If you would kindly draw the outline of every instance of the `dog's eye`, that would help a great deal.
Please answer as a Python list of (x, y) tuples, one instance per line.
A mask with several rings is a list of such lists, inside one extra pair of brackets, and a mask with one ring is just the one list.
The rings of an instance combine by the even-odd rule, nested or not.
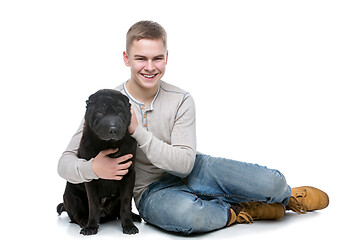
[(104, 116), (104, 113), (102, 112), (97, 112), (97, 116), (100, 117)]
[(113, 106), (113, 109), (117, 112), (122, 112), (123, 110), (122, 106), (118, 105), (114, 105), (116, 106)]

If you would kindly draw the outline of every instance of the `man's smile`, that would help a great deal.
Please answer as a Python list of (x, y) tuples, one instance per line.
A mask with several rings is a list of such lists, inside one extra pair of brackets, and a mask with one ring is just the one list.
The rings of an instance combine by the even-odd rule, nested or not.
[(158, 74), (159, 73), (153, 74), (144, 74), (140, 73), (140, 75), (147, 79), (150, 79), (148, 80), (155, 78)]

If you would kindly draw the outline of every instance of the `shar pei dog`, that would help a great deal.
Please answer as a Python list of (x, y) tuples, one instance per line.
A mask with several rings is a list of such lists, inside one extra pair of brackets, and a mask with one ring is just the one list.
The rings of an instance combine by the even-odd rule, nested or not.
[[(91, 235), (96, 234), (100, 223), (120, 218), (124, 234), (135, 234), (139, 232), (133, 221), (141, 222), (141, 218), (137, 215), (132, 213), (131, 209), (133, 192), (135, 177), (135, 173), (133, 163), (122, 180), (111, 180), (99, 179), (79, 184), (74, 184), (67, 182), (63, 198), (63, 203), (58, 204), (57, 211), (59, 215), (65, 210), (72, 222), (77, 224), (82, 228), (80, 233), (84, 235)], [(100, 151), (108, 149), (118, 149), (118, 151), (107, 156), (115, 158), (128, 154), (132, 154), (134, 160), (136, 155), (137, 143), (130, 135), (128, 131), (128, 127), (131, 119), (130, 104), (128, 98), (120, 92), (115, 90), (106, 89), (98, 91), (90, 96), (87, 102), (83, 132), (78, 151), (78, 158), (89, 160), (96, 157)]]

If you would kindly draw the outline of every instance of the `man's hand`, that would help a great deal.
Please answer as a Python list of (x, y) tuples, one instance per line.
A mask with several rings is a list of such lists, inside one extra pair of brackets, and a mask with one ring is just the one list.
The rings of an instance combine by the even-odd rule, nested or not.
[(121, 180), (128, 172), (128, 168), (131, 166), (132, 162), (130, 161), (126, 163), (122, 163), (132, 158), (132, 154), (125, 155), (118, 158), (111, 158), (107, 156), (118, 151), (118, 149), (108, 149), (100, 152), (94, 159), (92, 163), (92, 169), (97, 176), (102, 179), (115, 180)]
[(131, 107), (131, 122), (128, 128), (129, 133), (132, 135), (135, 131), (138, 126), (138, 123), (135, 112), (134, 111), (133, 107)]

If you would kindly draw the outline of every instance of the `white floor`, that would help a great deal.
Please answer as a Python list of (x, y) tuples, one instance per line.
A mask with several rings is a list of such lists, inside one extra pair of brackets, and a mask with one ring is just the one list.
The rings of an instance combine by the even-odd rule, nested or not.
[[(347, 220), (341, 217), (339, 213), (335, 213), (333, 207), (329, 207), (326, 211), (315, 212), (300, 216), (294, 213), (288, 213), (283, 219), (276, 221), (259, 221), (252, 224), (239, 224), (228, 228), (205, 234), (194, 235), (189, 237), (165, 232), (144, 222), (136, 224), (139, 229), (139, 234), (131, 236), (123, 235), (119, 220), (117, 221), (101, 225), (97, 235), (90, 238), (107, 239), (117, 239), (120, 237), (123, 239), (181, 239), (189, 238), (194, 239), (256, 239), (302, 239), (312, 237), (309, 239), (319, 239), (327, 237), (341, 237), (346, 232), (355, 230), (355, 222)], [(54, 235), (57, 239), (84, 238), (79, 234), (80, 228), (74, 224), (69, 224), (67, 215), (63, 213), (62, 217), (56, 217), (49, 219), (47, 229), (39, 228), (49, 234), (45, 235)]]
[[(348, 236), (355, 236), (356, 228), (355, 221), (356, 205), (352, 204), (345, 209), (333, 194), (332, 199), (334, 200), (326, 210), (309, 213), (305, 215), (298, 215), (289, 211), (283, 219), (276, 221), (259, 221), (252, 224), (238, 224), (228, 228), (205, 234), (186, 236), (179, 235), (165, 232), (144, 222), (135, 224), (139, 229), (139, 234), (135, 235), (124, 235), (120, 226), (120, 222), (116, 221), (104, 224), (100, 226), (98, 234), (94, 236), (85, 237), (79, 234), (80, 229), (77, 225), (69, 223), (69, 218), (65, 212), (59, 218), (55, 210), (57, 202), (54, 202), (57, 197), (52, 197), (44, 200), (50, 200), (42, 203), (31, 200), (24, 207), (22, 216), (12, 216), (1, 226), (5, 229), (5, 234), (9, 233), (14, 239), (23, 239), (27, 237), (51, 237), (51, 239), (158, 239), (183, 239), (187, 238), (196, 239), (265, 239), (324, 239), (327, 237), (341, 237), (345, 234)], [(11, 207), (5, 209), (9, 214)]]
[[(320, 213), (317, 212), (301, 216), (291, 213), (287, 214), (282, 220), (276, 221), (259, 221), (252, 224), (240, 224), (213, 232), (209, 233), (190, 236), (191, 239), (238, 239), (243, 238), (260, 239), (264, 238), (271, 239), (302, 239), (309, 236), (313, 239), (334, 236), (340, 236), (344, 233), (338, 227), (343, 223), (335, 221), (331, 218), (331, 208), (329, 211)], [(140, 233), (136, 235), (132, 236), (123, 235), (119, 220), (111, 223), (101, 225), (97, 236), (100, 239), (116, 239), (120, 236), (121, 238), (142, 239), (184, 239), (190, 237), (165, 232), (146, 223), (136, 224), (138, 226)], [(61, 216), (53, 224), (56, 228), (56, 236), (63, 236), (62, 239), (75, 238), (83, 237), (79, 233), (80, 228), (76, 225), (68, 223), (68, 216)]]

